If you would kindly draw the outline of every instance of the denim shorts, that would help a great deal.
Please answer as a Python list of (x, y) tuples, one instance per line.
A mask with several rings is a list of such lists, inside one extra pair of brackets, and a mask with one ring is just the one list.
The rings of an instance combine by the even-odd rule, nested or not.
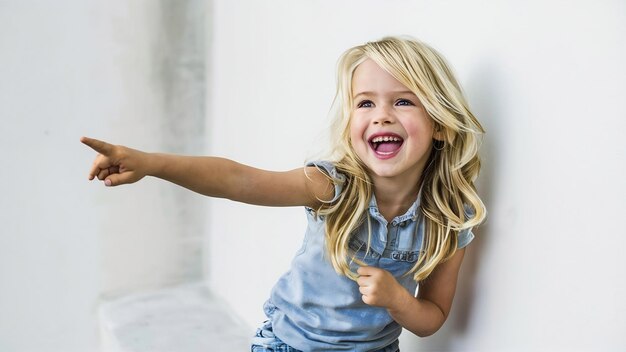
[[(263, 326), (257, 330), (255, 336), (252, 340), (251, 352), (303, 352), (288, 345), (278, 338), (273, 332), (271, 323), (269, 320), (264, 322)], [(389, 352), (392, 346), (397, 346), (397, 341), (392, 345), (379, 351)], [(394, 348), (395, 352), (400, 352), (400, 350)]]
[(257, 329), (255, 337), (252, 340), (251, 352), (303, 352), (288, 345), (278, 338), (273, 332), (271, 321), (266, 320), (261, 328)]

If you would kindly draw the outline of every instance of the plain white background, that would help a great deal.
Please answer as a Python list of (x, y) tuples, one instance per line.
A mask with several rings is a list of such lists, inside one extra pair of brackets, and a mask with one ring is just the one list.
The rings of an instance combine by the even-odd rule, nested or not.
[(303, 210), (258, 208), (222, 200), (208, 200), (152, 179), (127, 187), (111, 190), (86, 181), (86, 171), (94, 156), (77, 142), (83, 133), (149, 150), (226, 156), (259, 167), (282, 170), (298, 167), (324, 149), (337, 57), (348, 47), (389, 34), (409, 34), (438, 48), (455, 68), (477, 116), (488, 130), (483, 147), (484, 167), (478, 186), (490, 213), (468, 250), (451, 318), (437, 335), (423, 340), (404, 332), (401, 349), (439, 351), (624, 350), (626, 339), (623, 334), (626, 289), (623, 214), (626, 209), (626, 149), (623, 98), (626, 94), (626, 8), (622, 1), (529, 1), (522, 3), (494, 1), (229, 1), (150, 1), (91, 3), (68, 0), (53, 3), (41, 1), (0, 1), (0, 224), (0, 351), (89, 351), (97, 348), (94, 308), (100, 296), (185, 281), (206, 280), (253, 329), (263, 320), (262, 304), (303, 240), (305, 221)]

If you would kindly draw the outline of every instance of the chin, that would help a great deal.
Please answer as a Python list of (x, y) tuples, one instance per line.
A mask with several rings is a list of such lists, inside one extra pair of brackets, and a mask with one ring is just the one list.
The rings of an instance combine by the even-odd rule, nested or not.
[(397, 176), (398, 174), (397, 170), (396, 170), (392, 168), (382, 167), (370, 167), (369, 169), (371, 173), (372, 173), (379, 177), (390, 177)]

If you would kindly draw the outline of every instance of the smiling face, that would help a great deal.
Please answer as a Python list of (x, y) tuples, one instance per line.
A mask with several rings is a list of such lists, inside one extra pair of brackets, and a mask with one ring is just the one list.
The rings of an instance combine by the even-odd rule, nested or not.
[(415, 185), (419, 179), (430, 154), (432, 146), (434, 124), (415, 94), (372, 60), (368, 58), (358, 66), (354, 72), (352, 80), (353, 103), (350, 124), (350, 136), (353, 149), (366, 166), (375, 183), (383, 178)]

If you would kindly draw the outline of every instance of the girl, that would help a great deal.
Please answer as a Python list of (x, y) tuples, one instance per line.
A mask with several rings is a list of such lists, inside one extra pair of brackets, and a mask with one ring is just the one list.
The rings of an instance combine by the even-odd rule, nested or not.
[(420, 336), (430, 336), (442, 326), (450, 310), (465, 247), (474, 238), (470, 229), (483, 221), (486, 211), (473, 185), (481, 164), (478, 156), (479, 138), (484, 131), (469, 109), (458, 83), (442, 57), (430, 47), (413, 39), (390, 37), (349, 49), (340, 58), (335, 109), (333, 154), (329, 161), (311, 162), (306, 167), (284, 172), (265, 171), (220, 158), (152, 154), (84, 137), (80, 140), (99, 153), (89, 173), (89, 180), (97, 178), (109, 186), (133, 183), (150, 174), (208, 196), (267, 206), (306, 206), (308, 225), (303, 245), (293, 260), (291, 269), (279, 279), (264, 307), (268, 319), (253, 338), (252, 351), (398, 351), (398, 338), (403, 327)]

